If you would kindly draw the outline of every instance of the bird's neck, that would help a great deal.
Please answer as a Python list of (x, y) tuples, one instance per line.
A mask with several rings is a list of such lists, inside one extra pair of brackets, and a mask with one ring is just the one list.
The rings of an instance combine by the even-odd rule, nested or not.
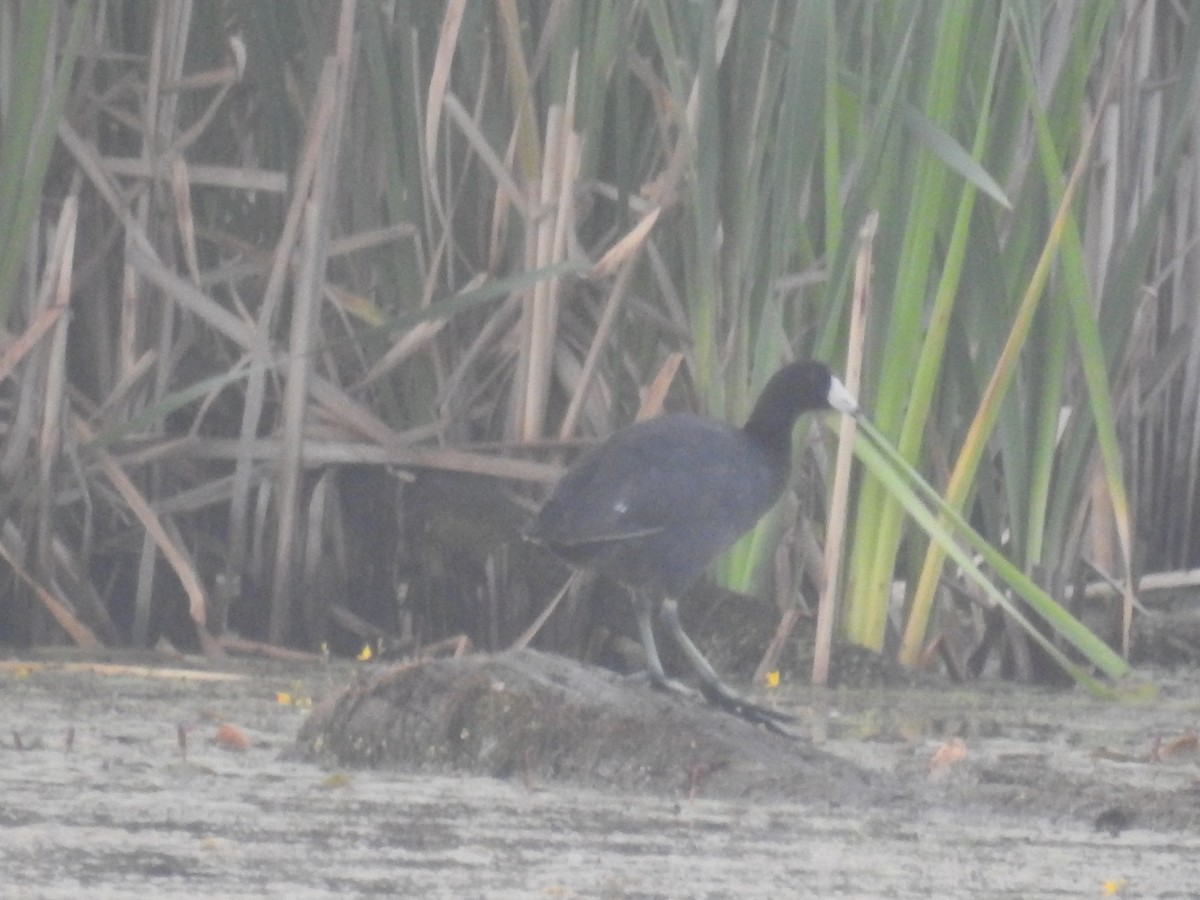
[(760, 416), (752, 416), (743, 429), (746, 434), (754, 443), (772, 456), (790, 459), (792, 446), (792, 428), (794, 420), (786, 422), (776, 421)]

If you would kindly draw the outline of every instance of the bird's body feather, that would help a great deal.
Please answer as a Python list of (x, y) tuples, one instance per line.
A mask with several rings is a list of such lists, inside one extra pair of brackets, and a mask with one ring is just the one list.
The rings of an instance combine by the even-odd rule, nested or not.
[(779, 497), (788, 476), (788, 460), (750, 440), (742, 429), (697, 415), (673, 414), (629, 426), (583, 456), (570, 468), (529, 529), (529, 537), (546, 545), (573, 563), (598, 570), (628, 585), (668, 595), (678, 595), (699, 576), (709, 561), (752, 527)]

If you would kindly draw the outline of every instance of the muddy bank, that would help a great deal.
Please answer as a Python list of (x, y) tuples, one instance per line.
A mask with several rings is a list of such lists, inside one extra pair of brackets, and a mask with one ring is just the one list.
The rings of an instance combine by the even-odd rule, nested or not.
[[(874, 690), (809, 694), (826, 705), (823, 713), (802, 711), (793, 737), (786, 737), (717, 710), (703, 701), (654, 691), (646, 683), (528, 649), (522, 652), (437, 659), (392, 666), (364, 675), (317, 707), (301, 729), (297, 744), (301, 757), (329, 765), (381, 767), (411, 773), (488, 775), (532, 785), (552, 784), (678, 797), (759, 800), (802, 797), (807, 802), (878, 810), (943, 804), (953, 808), (1074, 819), (1117, 833), (1133, 825), (1190, 831), (1200, 826), (1200, 780), (1159, 786), (1152, 770), (1167, 763), (1200, 759), (1195, 719), (1181, 718), (1173, 732), (1146, 734), (1150, 744), (1140, 749), (1104, 744), (1104, 736), (1122, 734), (1118, 721), (1136, 706), (1091, 700), (1075, 693), (998, 685), (976, 692), (931, 687), (925, 692)], [(923, 736), (935, 742), (927, 759), (899, 759), (893, 769), (872, 760), (877, 749)], [(1088, 741), (1056, 718), (1093, 708), (1095, 730)], [(844, 756), (821, 748), (838, 735), (852, 737), (858, 726), (864, 747), (842, 747)], [(1171, 702), (1169, 687), (1162, 696), (1140, 702), (1147, 708)], [(906, 707), (913, 716), (923, 709), (928, 720), (896, 718)]]
[[(244, 896), (609, 897), (1100, 897), (1112, 889), (1131, 897), (1191, 897), (1200, 881), (1200, 839), (1194, 816), (1200, 764), (1189, 735), (1200, 717), (1200, 690), (1194, 678), (1166, 678), (1154, 703), (1119, 707), (1077, 694), (1001, 687), (976, 690), (791, 691), (778, 700), (798, 715), (808, 761), (830, 756), (880, 787), (837, 796), (799, 791), (747, 800), (688, 797), (682, 781), (674, 796), (524, 779), (323, 767), (285, 757), (308, 713), (279, 699), (331, 696), (355, 679), (356, 668), (240, 664), (227, 667), (234, 679), (207, 681), (176, 671), (0, 667), (0, 763), (4, 770), (0, 830), (0, 897)], [(214, 741), (219, 723), (235, 724), (247, 741), (242, 751)], [(966, 754), (937, 767), (932, 760), (957, 737)]]
[(717, 710), (698, 698), (685, 698), (652, 689), (644, 679), (633, 679), (537, 651), (526, 651), (437, 659), (391, 667), (362, 679), (317, 708), (302, 729), (297, 743), (304, 756), (325, 764), (386, 767), (411, 772), (462, 773), (516, 779), (530, 786), (548, 783), (676, 797), (761, 798), (802, 795), (811, 801), (863, 804), (878, 797), (869, 773), (804, 741), (786, 737)]

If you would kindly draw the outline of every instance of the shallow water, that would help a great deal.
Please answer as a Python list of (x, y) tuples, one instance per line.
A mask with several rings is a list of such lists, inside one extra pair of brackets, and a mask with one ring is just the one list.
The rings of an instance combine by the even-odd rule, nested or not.
[[(688, 897), (1200, 897), (1200, 756), (1185, 737), (1200, 715), (1200, 689), (1184, 678), (1170, 680), (1153, 703), (1117, 706), (1080, 695), (1019, 689), (796, 692), (796, 706), (808, 738), (897, 784), (896, 799), (871, 806), (783, 797), (771, 803), (635, 796), (555, 785), (375, 771), (331, 772), (280, 756), (290, 747), (306, 711), (279, 703), (277, 693), (319, 696), (348, 680), (350, 669), (237, 664), (235, 681), (203, 681), (131, 670), (122, 675), (8, 665), (0, 671), (2, 803), (0, 807), (0, 897), (354, 896), (683, 898)], [(231, 751), (213, 741), (218, 722), (233, 722), (250, 741), (246, 751)], [(938, 767), (930, 761), (953, 738), (961, 738), (966, 756)], [(180, 751), (179, 726), (186, 732), (186, 759)]]

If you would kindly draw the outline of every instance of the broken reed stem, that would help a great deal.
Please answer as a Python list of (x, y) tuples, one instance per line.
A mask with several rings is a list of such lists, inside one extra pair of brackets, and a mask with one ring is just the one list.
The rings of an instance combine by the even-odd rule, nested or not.
[[(827, 682), (832, 641), (841, 581), (840, 568), (849, 502), (850, 472), (856, 424), (852, 417), (842, 415), (839, 428), (839, 438), (831, 500), (826, 532), (823, 563), (823, 584), (817, 611), (812, 684), (823, 687)], [(879, 214), (872, 210), (859, 232), (845, 377), (847, 389), (857, 398), (859, 390), (870, 289), (873, 243), (878, 225)]]

